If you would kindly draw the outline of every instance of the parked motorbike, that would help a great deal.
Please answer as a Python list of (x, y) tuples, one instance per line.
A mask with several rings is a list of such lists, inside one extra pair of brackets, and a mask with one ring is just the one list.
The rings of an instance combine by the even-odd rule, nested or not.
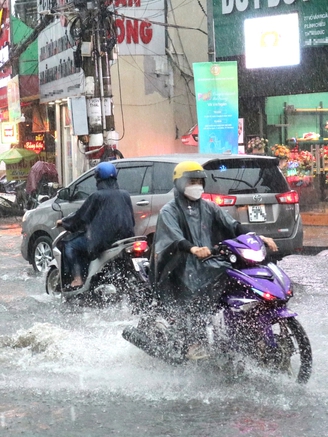
[(15, 193), (15, 188), (18, 183), (20, 183), (20, 181), (8, 181), (6, 175), (3, 175), (0, 179), (0, 193), (13, 194)]
[(27, 197), (25, 189), (26, 181), (10, 181), (6, 186), (1, 188), (5, 191), (0, 193), (0, 217), (18, 216), (22, 216), (25, 212)]
[(33, 191), (31, 194), (27, 194), (26, 207), (27, 210), (34, 209), (39, 205), (44, 202), (56, 196), (59, 186), (59, 184), (55, 182), (48, 182), (44, 183), (39, 183), (39, 187), (37, 191)]
[(84, 283), (82, 287), (75, 290), (69, 290), (69, 284), (72, 279), (66, 272), (64, 251), (65, 243), (73, 236), (67, 231), (62, 231), (53, 242), (53, 252), (54, 258), (49, 265), (46, 277), (46, 293), (54, 295), (59, 295), (67, 301), (76, 298), (91, 303), (95, 302), (100, 303), (115, 303), (120, 301), (125, 297), (133, 305), (135, 310), (143, 308), (147, 303), (150, 298), (148, 282), (148, 278), (144, 274), (145, 265), (148, 263), (148, 258), (143, 257), (149, 249), (146, 238), (142, 236), (131, 237), (117, 241), (107, 250), (101, 253), (99, 257), (91, 261), (84, 276)]
[(59, 187), (58, 178), (58, 174), (56, 168), (54, 164), (43, 161), (37, 161), (31, 168), (27, 178), (26, 187), (27, 198), (26, 207), (28, 210), (36, 208), (40, 204), (56, 196)]
[[(237, 373), (244, 367), (246, 361), (270, 370), (288, 375), (300, 383), (305, 383), (310, 379), (312, 364), (312, 354), (309, 340), (294, 311), (287, 308), (287, 304), (293, 294), (291, 281), (281, 268), (267, 259), (265, 246), (260, 238), (254, 234), (246, 234), (234, 239), (225, 240), (213, 252), (213, 257), (217, 257), (230, 263), (227, 273), (228, 278), (223, 294), (219, 284), (213, 284), (209, 305), (205, 305), (199, 310), (200, 302), (192, 303), (181, 311), (176, 312), (162, 305), (157, 306), (147, 316), (143, 316), (136, 327), (130, 326), (126, 327), (122, 334), (125, 339), (151, 356), (157, 357), (172, 364), (180, 364), (193, 359), (207, 360), (219, 367), (224, 363), (223, 368), (232, 370)], [(194, 330), (197, 323), (201, 333), (197, 339), (197, 344), (191, 345), (195, 340)]]

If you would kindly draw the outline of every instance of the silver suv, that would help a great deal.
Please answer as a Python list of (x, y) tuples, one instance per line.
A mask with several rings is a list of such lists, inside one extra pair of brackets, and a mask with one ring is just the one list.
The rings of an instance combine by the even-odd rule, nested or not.
[[(215, 202), (228, 211), (231, 215), (257, 233), (274, 238), (279, 248), (278, 259), (301, 250), (303, 243), (303, 229), (299, 209), (298, 194), (291, 190), (279, 168), (276, 158), (252, 155), (186, 154), (167, 155), (122, 159), (113, 162), (117, 169), (119, 186), (130, 193), (133, 205), (136, 223), (135, 230), (136, 235), (147, 235), (150, 245), (155, 230), (158, 213), (162, 206), (173, 198), (173, 186), (172, 177), (174, 168), (179, 162), (190, 160), (199, 162), (207, 172), (207, 176), (204, 198)], [(46, 268), (52, 257), (51, 243), (61, 230), (54, 228), (56, 220), (60, 218), (60, 213), (51, 207), (55, 199), (50, 199), (33, 210), (27, 211), (23, 218), (21, 252), (23, 257), (33, 265), (35, 271), (41, 271)], [(77, 210), (88, 196), (96, 190), (96, 182), (93, 176), (93, 169), (90, 169), (65, 188), (59, 191), (56, 201), (60, 203), (64, 216)]]

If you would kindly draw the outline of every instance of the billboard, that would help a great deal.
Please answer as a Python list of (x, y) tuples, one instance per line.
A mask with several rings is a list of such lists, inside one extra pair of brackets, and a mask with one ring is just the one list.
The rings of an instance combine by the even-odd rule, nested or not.
[(328, 45), (328, 0), (213, 0), (213, 13), (215, 33), (215, 40), (216, 56), (221, 57), (245, 55), (245, 45), (244, 24), (245, 20), (263, 17), (268, 17), (286, 14), (297, 14), (299, 22), (299, 29), (300, 47), (315, 47)]
[(198, 141), (200, 153), (238, 153), (238, 93), (237, 62), (233, 61), (229, 62), (214, 62), (194, 63), (193, 66), (195, 86), (196, 102), (198, 125)]
[(300, 63), (300, 52), (299, 25), (298, 14), (293, 13), (264, 17), (252, 18), (244, 20), (245, 52), (246, 68), (257, 68), (287, 66), (296, 65)]

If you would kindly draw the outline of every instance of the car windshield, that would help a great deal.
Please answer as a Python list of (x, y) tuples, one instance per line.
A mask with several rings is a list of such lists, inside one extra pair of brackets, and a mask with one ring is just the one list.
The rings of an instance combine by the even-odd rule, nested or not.
[(260, 159), (243, 159), (215, 160), (203, 165), (207, 172), (207, 177), (205, 191), (208, 193), (218, 193), (227, 195), (232, 194), (265, 193), (279, 193), (286, 192), (290, 189), (286, 180), (277, 166), (276, 160)]

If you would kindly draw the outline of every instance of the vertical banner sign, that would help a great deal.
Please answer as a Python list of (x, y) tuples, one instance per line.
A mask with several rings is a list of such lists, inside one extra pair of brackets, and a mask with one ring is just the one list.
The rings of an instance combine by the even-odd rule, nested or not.
[(19, 77), (17, 74), (16, 76), (9, 80), (7, 86), (7, 97), (8, 101), (9, 119), (10, 122), (19, 122), (21, 118), (22, 114), (21, 113), (20, 99), (19, 82)]
[(200, 153), (238, 153), (238, 93), (237, 62), (233, 61), (229, 62), (217, 62), (193, 63), (195, 87), (197, 115), (199, 132), (198, 140)]

